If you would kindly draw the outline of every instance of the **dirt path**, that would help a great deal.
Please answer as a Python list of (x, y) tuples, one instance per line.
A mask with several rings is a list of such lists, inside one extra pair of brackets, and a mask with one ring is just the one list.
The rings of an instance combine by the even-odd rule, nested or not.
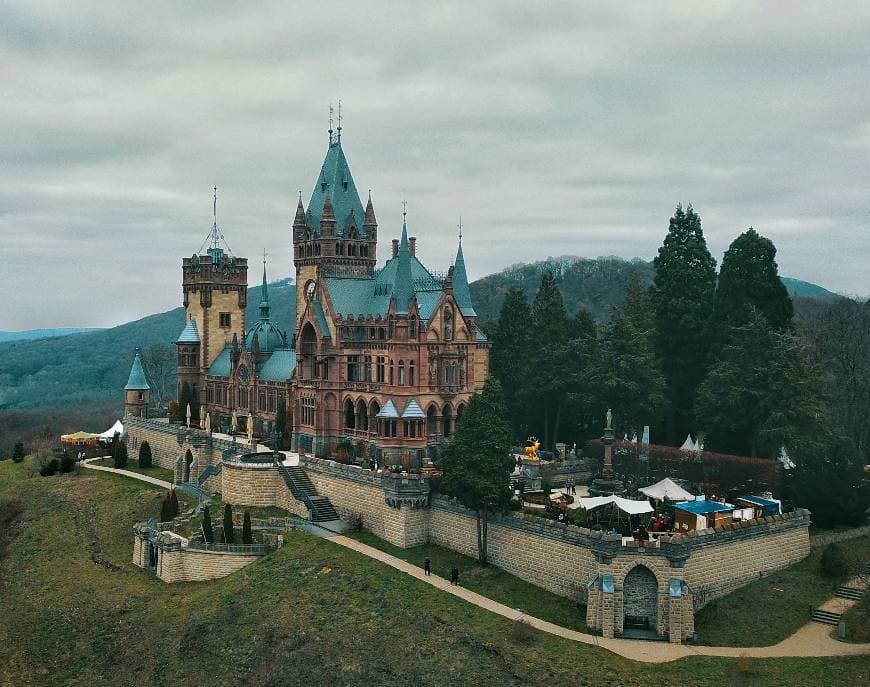
[(102, 459), (108, 456), (87, 459), (81, 462), (84, 468), (99, 471), (110, 472), (153, 484), (168, 489), (172, 489), (174, 485), (169, 482), (131, 471), (103, 466), (92, 465), (91, 463)]
[[(710, 647), (621, 639), (608, 639), (571, 630), (528, 615), (462, 587), (452, 585), (445, 579), (436, 575), (425, 576), (421, 568), (348, 537), (338, 535), (327, 537), (330, 541), (368, 556), (477, 606), (512, 620), (522, 619), (537, 629), (559, 637), (603, 648), (630, 659), (647, 662), (667, 662), (694, 655), (729, 657), (815, 657), (861, 655), (870, 655), (870, 644), (849, 644), (837, 641), (830, 636), (831, 626), (811, 622), (801, 628), (794, 634), (776, 645), (764, 647)], [(839, 608), (846, 608), (853, 603), (837, 598)]]

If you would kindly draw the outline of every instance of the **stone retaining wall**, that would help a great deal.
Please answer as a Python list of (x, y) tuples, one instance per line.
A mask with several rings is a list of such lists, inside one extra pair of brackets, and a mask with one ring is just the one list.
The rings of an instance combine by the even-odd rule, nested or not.
[(816, 535), (810, 537), (810, 543), (812, 548), (821, 548), (826, 546), (831, 543), (839, 542), (864, 536), (870, 535), (870, 525), (859, 527), (848, 530), (836, 532), (832, 532)]
[(216, 579), (229, 575), (258, 560), (260, 555), (184, 549), (177, 550), (159, 551), (157, 576), (166, 583), (201, 581)]

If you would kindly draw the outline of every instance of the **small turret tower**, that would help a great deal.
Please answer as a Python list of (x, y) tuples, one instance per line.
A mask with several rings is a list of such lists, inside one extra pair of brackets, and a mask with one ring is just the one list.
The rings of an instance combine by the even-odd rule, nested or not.
[(140, 349), (137, 348), (127, 383), (124, 389), (125, 394), (124, 409), (125, 417), (129, 415), (146, 418), (148, 406), (150, 401), (150, 387), (147, 381), (141, 360)]

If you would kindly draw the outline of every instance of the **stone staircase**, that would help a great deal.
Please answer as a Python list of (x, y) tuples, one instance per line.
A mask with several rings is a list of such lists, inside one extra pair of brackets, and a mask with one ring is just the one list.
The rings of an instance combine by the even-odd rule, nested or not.
[(840, 614), (820, 609), (813, 610), (812, 621), (834, 626), (838, 625), (841, 615)]
[(863, 598), (864, 591), (861, 589), (844, 585), (837, 587), (836, 596), (842, 598), (850, 600), (859, 601)]
[(279, 471), (287, 486), (295, 498), (305, 503), (309, 513), (309, 519), (313, 522), (322, 522), (335, 521), (340, 519), (334, 507), (327, 497), (320, 495), (303, 468), (296, 466), (286, 466), (280, 463), (276, 463)]

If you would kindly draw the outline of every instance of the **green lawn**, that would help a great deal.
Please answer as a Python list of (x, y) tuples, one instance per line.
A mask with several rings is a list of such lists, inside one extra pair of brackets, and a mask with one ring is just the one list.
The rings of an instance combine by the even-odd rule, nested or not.
[[(127, 466), (123, 469), (133, 472), (145, 475), (166, 481), (172, 483), (174, 482), (174, 473), (172, 470), (156, 466), (148, 468), (140, 468), (137, 461), (133, 460), (128, 460)], [(114, 467), (114, 461), (110, 458), (104, 458), (90, 463), (93, 465), (109, 467)]]
[(460, 570), (460, 585), (513, 608), (520, 609), (528, 614), (577, 631), (590, 632), (586, 625), (586, 607), (533, 585), (494, 566), (481, 567), (476, 560), (436, 545), (426, 545), (405, 549), (394, 546), (366, 531), (346, 535), (422, 568), (425, 559), (430, 558), (432, 572), (448, 579), (454, 566)]
[(846, 638), (848, 642), (865, 643), (870, 643), (870, 592), (865, 592), (864, 598), (845, 613), (842, 618), (846, 624)]
[[(132, 564), (132, 523), (157, 513), (164, 490), (139, 481), (92, 471), (46, 478), (32, 476), (31, 458), (22, 466), (0, 461), (0, 598), (0, 685), (95, 687), (114, 685), (273, 685), (410, 686), (481, 685), (541, 686), (564, 685), (685, 686), (867, 684), (870, 674), (867, 658), (739, 660), (695, 657), (663, 665), (634, 663), (597, 648), (531, 631), (531, 640), (514, 640), (512, 623), (357, 553), (300, 532), (289, 533), (285, 547), (228, 578), (211, 582), (167, 585)], [(92, 562), (91, 545), (95, 533), (103, 555), (116, 569)], [(20, 503), (24, 512), (16, 515), (14, 502)]]
[[(805, 559), (790, 567), (762, 578), (730, 594), (714, 601), (695, 614), (695, 626), (700, 636), (700, 643), (715, 646), (765, 646), (775, 644), (789, 636), (810, 620), (812, 611), (833, 596), (836, 585), (821, 575), (819, 564), (822, 550), (818, 548)], [(863, 537), (840, 543), (844, 548), (849, 547), (855, 555), (870, 557), (870, 537)]]

